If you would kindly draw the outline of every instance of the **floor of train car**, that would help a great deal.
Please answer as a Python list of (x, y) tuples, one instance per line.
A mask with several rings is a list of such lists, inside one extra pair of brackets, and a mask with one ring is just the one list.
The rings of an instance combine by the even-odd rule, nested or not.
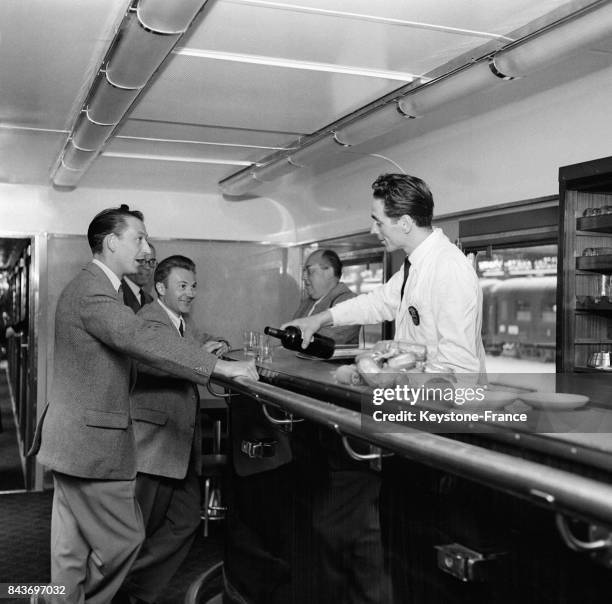
[[(50, 579), (50, 523), (53, 491), (25, 492), (23, 472), (19, 453), (17, 436), (6, 372), (4, 363), (0, 368), (0, 414), (2, 430), (0, 434), (0, 582), (47, 583)], [(204, 571), (222, 558), (223, 550), (223, 527), (213, 523), (207, 538), (199, 531), (188, 557), (158, 602), (160, 604), (177, 604), (183, 601), (190, 584)], [(16, 603), (26, 601), (20, 598)], [(1, 600), (8, 603), (13, 600)]]
[(12, 406), (9, 386), (7, 377), (6, 362), (2, 361), (0, 365), (0, 492), (7, 491), (21, 490), (25, 488), (24, 476), (19, 453), (19, 448)]
[[(0, 494), (0, 583), (5, 582), (45, 583), (49, 581), (50, 556), (49, 545), (52, 491)], [(178, 604), (183, 602), (190, 584), (204, 571), (222, 558), (223, 546), (223, 527), (213, 525), (208, 537), (204, 538), (200, 530), (187, 558), (159, 600), (157, 604)], [(23, 603), (23, 599), (14, 601)]]

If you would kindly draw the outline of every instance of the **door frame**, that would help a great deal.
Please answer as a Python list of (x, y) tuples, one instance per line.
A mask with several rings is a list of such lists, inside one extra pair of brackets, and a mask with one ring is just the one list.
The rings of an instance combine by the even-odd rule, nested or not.
[(45, 401), (47, 382), (47, 348), (48, 338), (47, 327), (48, 321), (40, 319), (46, 315), (48, 307), (47, 284), (47, 233), (37, 233), (0, 230), (0, 239), (30, 239), (30, 265), (28, 289), (29, 304), (28, 309), (28, 332), (29, 336), (28, 349), (28, 395), (26, 418), (28, 425), (24, 443), (18, 430), (18, 442), (25, 478), (25, 490), (43, 490), (43, 474), (42, 467), (34, 459), (25, 457), (26, 449), (31, 443), (36, 425), (44, 405), (38, 405), (38, 401)]

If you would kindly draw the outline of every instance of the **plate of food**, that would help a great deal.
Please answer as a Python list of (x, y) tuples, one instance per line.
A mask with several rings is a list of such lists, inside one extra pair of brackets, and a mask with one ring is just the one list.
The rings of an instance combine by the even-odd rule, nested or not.
[(589, 397), (584, 395), (568, 393), (546, 392), (532, 392), (518, 395), (518, 398), (530, 406), (537, 409), (556, 410), (570, 410), (582, 407), (589, 402)]

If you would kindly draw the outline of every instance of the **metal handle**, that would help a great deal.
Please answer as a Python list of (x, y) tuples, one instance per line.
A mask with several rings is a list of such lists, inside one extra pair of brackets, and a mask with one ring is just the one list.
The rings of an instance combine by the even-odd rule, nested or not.
[(230, 392), (226, 394), (222, 394), (218, 393), (213, 390), (210, 382), (207, 382), (206, 387), (208, 391), (213, 397), (218, 398), (225, 399), (229, 398), (234, 395)]
[(263, 414), (267, 418), (270, 423), (277, 425), (285, 426), (290, 431), (294, 423), (299, 423), (304, 421), (304, 419), (295, 419), (292, 413), (285, 413), (285, 415), (289, 417), (286, 419), (278, 419), (271, 416), (266, 406), (263, 402), (261, 405)]
[(568, 547), (574, 551), (582, 552), (589, 551), (589, 552), (602, 550), (612, 546), (612, 536), (609, 534), (607, 538), (593, 541), (583, 541), (578, 539), (573, 535), (565, 517), (561, 514), (557, 512), (555, 519), (558, 530), (563, 540)]
[(391, 453), (383, 453), (381, 448), (370, 445), (370, 449), (372, 452), (368, 454), (362, 454), (355, 451), (349, 443), (347, 436), (342, 436), (342, 443), (348, 455), (353, 459), (359, 461), (367, 461), (378, 460), (384, 457), (388, 457), (394, 455)]

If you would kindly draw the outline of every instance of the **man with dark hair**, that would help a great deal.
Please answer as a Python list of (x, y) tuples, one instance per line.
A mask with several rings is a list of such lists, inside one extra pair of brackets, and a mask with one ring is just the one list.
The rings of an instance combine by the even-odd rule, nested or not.
[[(302, 274), (307, 296), (303, 299), (294, 315), (293, 319), (310, 316), (314, 312), (321, 312), (341, 302), (356, 296), (344, 283), (340, 283), (342, 272), (342, 263), (335, 251), (323, 248), (310, 254), (305, 263)], [(351, 344), (358, 345), (360, 325), (344, 327), (325, 327), (320, 330), (320, 334), (333, 338), (336, 344)]]
[(143, 306), (153, 301), (154, 299), (149, 292), (152, 282), (153, 273), (157, 264), (155, 248), (151, 242), (148, 242), (150, 252), (144, 253), (142, 258), (137, 258), (138, 268), (137, 272), (125, 276), (122, 280), (122, 288), (124, 301), (135, 313)]
[[(200, 523), (201, 430), (198, 388), (192, 381), (163, 374), (141, 363), (138, 366), (138, 377), (131, 399), (131, 411), (136, 442), (137, 471), (136, 484), (136, 496), (143, 514), (146, 531), (145, 541), (122, 589), (125, 601), (131, 596), (132, 601), (153, 602), (159, 597), (187, 555)], [(196, 294), (196, 270), (194, 262), (185, 256), (175, 255), (162, 260), (155, 270), (154, 279), (157, 300), (141, 309), (137, 315), (170, 340), (206, 341), (204, 348), (219, 355), (227, 350), (227, 344), (196, 333), (192, 325), (186, 320)]]
[(372, 291), (337, 305), (327, 311), (290, 322), (302, 329), (305, 348), (315, 332), (328, 325), (334, 326), (377, 323), (386, 320), (395, 320), (395, 339), (426, 345), (429, 365), (439, 370), (479, 374), (485, 373), (484, 350), (481, 337), (482, 293), (474, 268), (457, 247), (450, 242), (440, 229), (432, 227), (433, 199), (430, 190), (421, 179), (406, 174), (384, 174), (373, 183), (372, 232), (377, 235), (388, 251), (402, 249), (406, 254), (404, 265), (389, 281)]
[[(474, 268), (457, 247), (450, 242), (440, 229), (432, 228), (433, 198), (429, 188), (420, 178), (402, 174), (384, 174), (373, 183), (372, 232), (377, 235), (388, 251), (403, 249), (407, 256), (403, 267), (386, 283), (369, 293), (361, 295), (336, 305), (323, 312), (289, 322), (302, 330), (305, 348), (321, 327), (376, 323), (386, 320), (395, 320), (395, 339), (426, 345), (429, 365), (441, 371), (455, 371), (479, 374), (484, 372), (484, 350), (481, 338), (482, 294)], [(380, 568), (381, 555), (377, 553), (380, 543), (378, 511), (378, 478), (368, 482), (353, 479), (349, 473), (338, 473), (339, 478), (346, 474), (346, 484), (336, 488), (350, 511), (341, 515), (339, 501), (333, 502), (334, 488), (329, 490), (330, 507), (328, 517), (323, 516), (324, 526), (329, 527), (336, 523), (338, 533), (359, 545), (358, 554), (364, 557), (362, 568)], [(349, 601), (377, 603), (388, 600), (383, 595), (388, 587), (383, 571), (378, 574), (380, 578), (351, 576), (342, 548), (328, 540), (336, 548), (327, 555), (331, 569), (344, 567), (346, 592), (350, 591)], [(356, 505), (350, 505), (351, 498), (363, 501), (361, 515), (355, 513)], [(334, 599), (342, 600), (341, 580), (337, 579)]]
[(241, 376), (258, 379), (253, 363), (224, 362), (189, 340), (168, 339), (157, 327), (142, 320), (124, 304), (120, 286), (122, 277), (137, 270), (137, 258), (150, 251), (142, 214), (123, 206), (102, 211), (92, 221), (88, 230), (88, 239), (94, 258), (64, 289), (57, 303), (55, 330), (54, 376), (51, 395), (39, 421), (30, 454), (38, 454), (39, 462), (53, 470), (54, 494), (51, 527), (51, 582), (65, 587), (67, 593), (54, 600), (71, 603), (109, 604), (136, 557), (144, 537), (143, 519), (134, 495), (136, 468), (135, 442), (129, 404), (131, 365), (133, 358), (158, 370), (192, 382), (207, 383), (212, 372), (228, 377)]

